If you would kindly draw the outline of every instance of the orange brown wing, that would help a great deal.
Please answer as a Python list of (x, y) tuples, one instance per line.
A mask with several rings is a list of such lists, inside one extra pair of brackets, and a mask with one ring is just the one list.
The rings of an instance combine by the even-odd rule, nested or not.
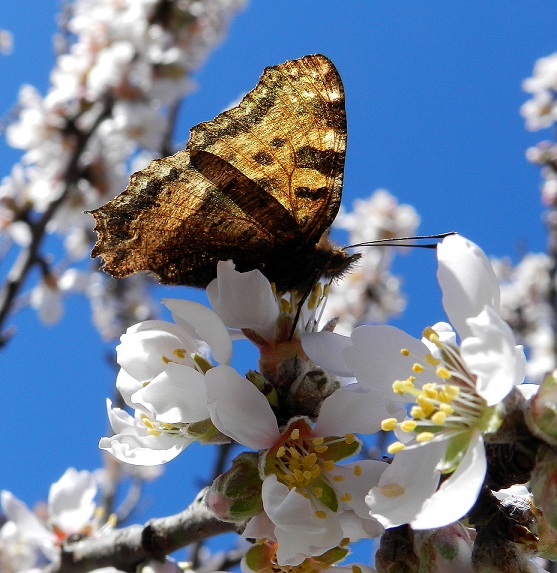
[[(99, 237), (91, 256), (103, 256), (106, 270), (118, 278), (142, 270), (153, 271), (164, 283), (204, 286), (215, 276), (217, 260), (233, 259), (241, 271), (253, 268), (270, 269), (272, 281), (291, 265), (281, 259), (300, 250), (303, 264), (311, 265), (315, 245), (336, 215), (340, 201), (346, 137), (344, 99), (341, 81), (333, 65), (325, 56), (314, 55), (266, 69), (259, 83), (237, 107), (193, 128), (187, 149), (169, 157), (154, 161), (145, 169), (133, 175), (127, 188), (120, 196), (93, 212)], [(284, 282), (284, 287), (296, 286), (296, 276)]]

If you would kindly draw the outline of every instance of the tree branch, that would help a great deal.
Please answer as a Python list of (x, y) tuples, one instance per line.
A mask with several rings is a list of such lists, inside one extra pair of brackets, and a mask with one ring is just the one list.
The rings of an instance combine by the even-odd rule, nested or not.
[(219, 521), (205, 505), (203, 498), (206, 490), (202, 490), (190, 506), (176, 515), (151, 520), (143, 526), (135, 525), (111, 532), (98, 538), (91, 537), (72, 542), (67, 540), (62, 547), (60, 564), (50, 566), (45, 573), (86, 573), (98, 568), (111, 566), (123, 571), (133, 573), (141, 562), (152, 559), (161, 559), (179, 549), (203, 539), (224, 533), (239, 531), (238, 524)]

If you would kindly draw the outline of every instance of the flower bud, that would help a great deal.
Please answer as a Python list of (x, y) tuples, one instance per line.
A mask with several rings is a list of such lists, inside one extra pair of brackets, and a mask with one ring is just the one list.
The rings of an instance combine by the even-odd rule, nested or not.
[(551, 445), (557, 445), (557, 371), (553, 371), (552, 373), (547, 375), (542, 382), (537, 393), (531, 399), (525, 413), (525, 419), (531, 431), (538, 437)]
[(437, 529), (414, 531), (414, 543), (415, 551), (420, 561), (420, 572), (443, 573), (462, 573), (471, 571), (472, 540), (466, 528), (458, 522), (445, 527)]
[(259, 475), (258, 466), (259, 455), (253, 452), (243, 452), (234, 459), (230, 469), (216, 478), (207, 493), (205, 499), (208, 506), (218, 518), (224, 521), (243, 523), (263, 510), (261, 495), (262, 480)]

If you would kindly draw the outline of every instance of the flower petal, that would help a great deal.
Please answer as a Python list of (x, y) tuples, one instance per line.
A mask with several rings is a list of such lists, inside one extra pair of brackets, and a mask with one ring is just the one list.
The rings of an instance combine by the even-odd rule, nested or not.
[(499, 313), (500, 291), (496, 275), (484, 252), (474, 243), (459, 235), (449, 235), (437, 247), (438, 268), (437, 275), (443, 295), (443, 308), (462, 340), (471, 335), (470, 327), (466, 323), (466, 319), (478, 315), (487, 306)]
[(279, 312), (278, 303), (267, 278), (258, 269), (242, 273), (235, 270), (231, 263), (220, 261), (217, 266), (217, 277), (207, 287), (206, 292), (212, 307), (221, 318), (227, 327), (235, 329), (249, 328), (267, 340), (273, 339)]
[(411, 522), (419, 512), (425, 502), (436, 490), (439, 482), (440, 474), (436, 467), (439, 461), (442, 460), (447, 446), (447, 441), (430, 443), (412, 450), (402, 450), (396, 454), (393, 461), (382, 474), (378, 486), (372, 488), (366, 498), (366, 502), (370, 509), (370, 514), (374, 517), (386, 528), (399, 526)]
[(461, 354), (471, 372), (477, 376), (476, 389), (478, 394), (486, 400), (488, 406), (492, 406), (505, 398), (517, 381), (517, 371), (519, 376), (524, 376), (525, 365), (517, 353), (514, 335), (508, 324), (490, 307), (486, 307), (477, 317), (468, 319), (467, 323), (473, 335), (461, 341)]
[(95, 510), (94, 498), (97, 492), (97, 485), (93, 476), (90, 472), (84, 470), (79, 472), (74, 468), (68, 468), (61, 478), (51, 485), (48, 498), (48, 510), (51, 521), (68, 535), (80, 532), (92, 517)]
[(347, 433), (354, 433), (371, 434), (380, 430), (382, 420), (389, 417), (396, 417), (402, 421), (406, 413), (404, 407), (374, 390), (367, 389), (358, 384), (351, 384), (340, 388), (324, 400), (321, 407), (318, 420), (314, 429), (315, 435), (330, 436), (342, 436)]
[(132, 400), (152, 413), (157, 421), (173, 424), (180, 423), (197, 422), (209, 417), (205, 380), (205, 376), (199, 372), (185, 365), (170, 363), (164, 371), (147, 385), (138, 391), (132, 396)]
[(456, 470), (441, 486), (438, 491), (426, 500), (418, 514), (409, 524), (415, 529), (430, 529), (444, 526), (454, 522), (463, 517), (475, 503), (484, 480), (487, 467), (484, 444), (480, 431), (474, 431), (467, 451)]
[(256, 450), (270, 448), (280, 436), (276, 418), (265, 396), (250, 382), (241, 376), (232, 368), (222, 365), (211, 369), (205, 375), (208, 403), (208, 407), (213, 424), (223, 433), (241, 444)]
[[(421, 342), (401, 330), (391, 326), (366, 326), (357, 327), (351, 335), (352, 345), (344, 350), (346, 360), (360, 384), (378, 391), (383, 394), (387, 393), (393, 400), (398, 400), (397, 396), (392, 392), (392, 383), (396, 380), (406, 380), (412, 373), (412, 367), (417, 357), (423, 358), (428, 352), (428, 348)], [(408, 349), (410, 354), (406, 356), (401, 355), (401, 349)]]
[(206, 342), (211, 349), (212, 355), (217, 362), (221, 364), (228, 364), (231, 358), (232, 352), (232, 343), (226, 327), (218, 315), (209, 308), (196, 302), (179, 299), (163, 299), (163, 303), (172, 313), (175, 322), (195, 338)]
[(351, 338), (346, 336), (326, 331), (311, 333), (304, 333), (301, 338), (303, 350), (312, 361), (326, 370), (340, 376), (352, 378), (353, 374), (351, 369), (345, 360), (344, 351), (347, 347), (352, 345)]

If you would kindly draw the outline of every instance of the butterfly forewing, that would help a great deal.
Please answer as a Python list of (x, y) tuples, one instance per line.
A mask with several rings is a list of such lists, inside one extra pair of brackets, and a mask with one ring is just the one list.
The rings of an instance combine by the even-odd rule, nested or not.
[(251, 179), (280, 202), (291, 215), (307, 241), (317, 242), (324, 231), (330, 226), (339, 209), (346, 144), (346, 120), (342, 82), (333, 64), (323, 55), (312, 55), (273, 67), (266, 68), (258, 84), (236, 107), (221, 114), (213, 120), (194, 127), (187, 148), (194, 156), (191, 162), (195, 164), (195, 150), (202, 150), (221, 157)]

